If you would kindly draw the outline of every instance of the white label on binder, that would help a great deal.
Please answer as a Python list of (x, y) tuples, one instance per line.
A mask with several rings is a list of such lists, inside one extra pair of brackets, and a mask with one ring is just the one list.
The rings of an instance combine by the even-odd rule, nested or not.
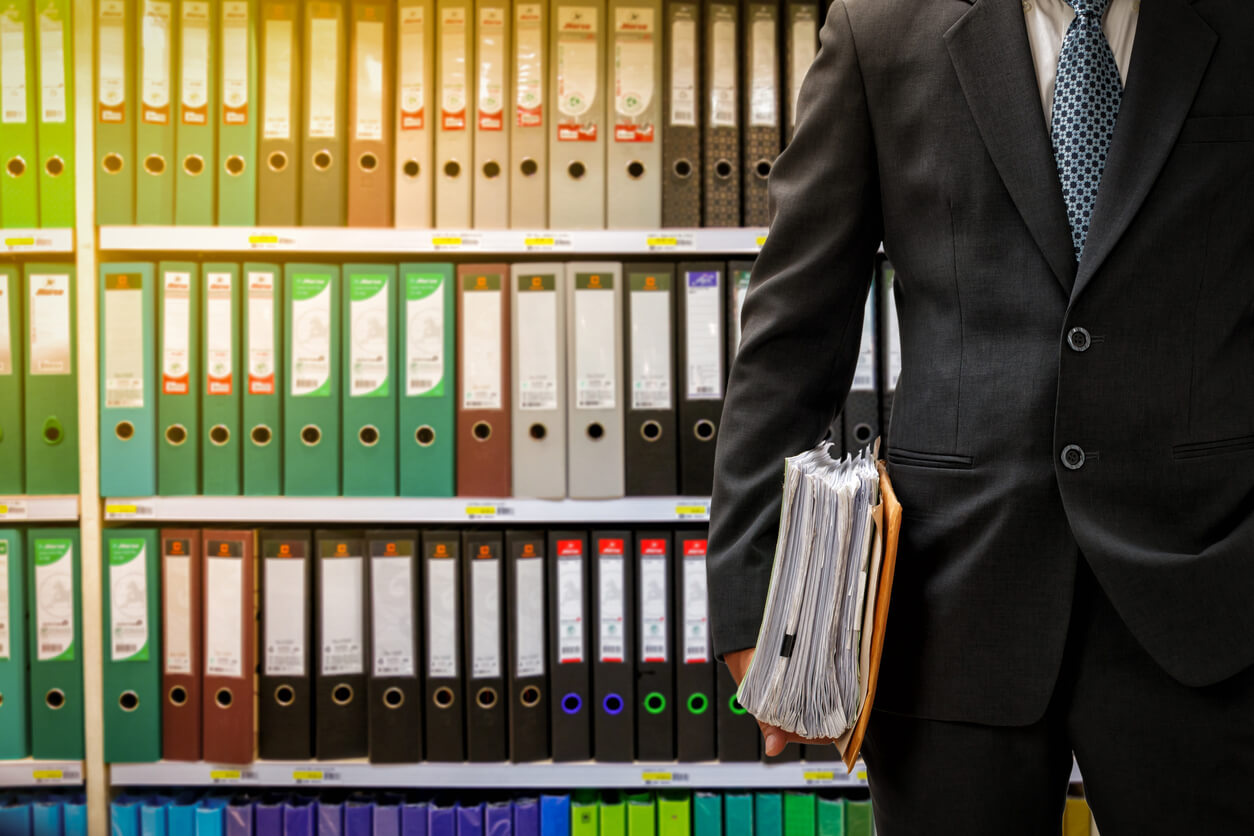
[(128, 60), (125, 50), (125, 3), (120, 0), (101, 0), (98, 7), (99, 14), (97, 35), (98, 45), (98, 66), (97, 83), (99, 102), (102, 106), (101, 121), (117, 123), (124, 121), (123, 107), (126, 97), (126, 86), (125, 71)]
[(164, 555), (162, 583), (164, 628), (164, 672), (170, 674), (192, 674), (191, 573), (192, 555)]
[(589, 112), (598, 94), (597, 7), (563, 6), (558, 9), (556, 72), (557, 76), (557, 107), (563, 119), (558, 131), (558, 141), (596, 141), (598, 125), (594, 122), (581, 123), (579, 119)]
[(205, 576), (206, 604), (204, 636), (205, 654), (205, 673), (209, 675), (243, 677), (242, 640), (243, 586), (243, 559), (209, 557), (206, 562)]
[(851, 389), (853, 391), (873, 391), (875, 387), (875, 339), (874, 306), (872, 299), (868, 298), (865, 305), (861, 339), (860, 350)]
[(149, 624), (146, 564), (147, 560), (146, 545), (143, 539), (118, 539), (110, 541), (108, 556), (111, 624), (109, 637), (111, 661), (147, 661), (149, 657)]
[(517, 659), (515, 673), (517, 677), (543, 676), (545, 669), (544, 650), (545, 646), (544, 589), (544, 559), (540, 557), (519, 558), (515, 564), (515, 627)]
[(406, 395), (410, 397), (423, 396), (433, 397), (443, 395), (444, 359), (445, 336), (444, 332), (445, 280), (441, 274), (407, 274), (405, 278), (407, 331), (406, 344)]
[(246, 356), (248, 381), (247, 395), (272, 395), (276, 393), (275, 381), (276, 359), (274, 310), (275, 302), (275, 275), (267, 271), (248, 273), (248, 324)]
[(457, 647), (457, 635), (460, 629), (456, 596), (457, 588), (456, 579), (457, 561), (447, 558), (427, 559), (427, 606), (428, 676), (434, 678), (456, 677), (458, 672)]
[(5, 124), (24, 124), (27, 120), (27, 93), (25, 21), (10, 16), (7, 10), (0, 18), (0, 91), (2, 95), (2, 107), (0, 111), (0, 120)]
[(722, 350), (722, 333), (720, 319), (721, 288), (717, 272), (686, 272), (685, 279), (687, 298), (686, 337), (687, 343), (687, 397), (694, 400), (717, 399), (723, 397)]
[(707, 573), (705, 561), (706, 541), (695, 540), (684, 543), (683, 568), (683, 658), (684, 664), (710, 662), (707, 584)]
[(363, 606), (364, 584), (364, 559), (358, 556), (321, 558), (321, 583), (320, 610), (322, 630), (320, 634), (321, 672), (324, 676), (354, 675), (364, 673), (364, 617)]
[(337, 129), (337, 105), (339, 74), (339, 19), (333, 18), (315, 18), (310, 21), (310, 53), (307, 57), (311, 74), (308, 131), (309, 138), (335, 138)]
[(264, 27), (264, 69), (262, 80), (264, 88), (263, 139), (291, 139), (292, 52), (292, 20), (266, 20)]
[(399, 73), (400, 95), (400, 127), (402, 131), (419, 130), (425, 128), (425, 88), (424, 84), (425, 60), (425, 29), (424, 8), (420, 3), (401, 7), (399, 23), (400, 33)]
[(373, 623), (373, 676), (378, 677), (411, 677), (415, 675), (414, 620), (412, 562), (409, 557), (371, 557), (371, 608)]
[(64, 52), (64, 23), (54, 9), (47, 9), (39, 13), (39, 45), (38, 49), (39, 71), (39, 80), (41, 88), (41, 118), (44, 123), (64, 124), (67, 117)]
[(104, 383), (106, 408), (140, 408), (144, 406), (143, 292), (138, 276), (118, 275), (108, 277), (104, 297), (105, 378)]
[(614, 276), (607, 274), (577, 274), (574, 296), (575, 340), (576, 407), (580, 409), (615, 409), (616, 403), (618, 364), (615, 352), (616, 322), (613, 286)]
[(753, 20), (751, 32), (751, 43), (752, 57), (750, 85), (751, 102), (749, 120), (751, 126), (775, 127), (778, 122), (777, 108), (776, 47), (776, 22), (769, 18)]
[(816, 20), (811, 16), (797, 16), (792, 23), (792, 36), (791, 74), (789, 95), (792, 104), (791, 113), (795, 125), (798, 97), (803, 79), (815, 57), (817, 39)]
[(486, 559), (468, 555), (467, 559), (471, 559), (471, 605), (473, 609), (471, 636), (471, 677), (476, 679), (500, 677), (501, 673), (501, 656), (500, 560), (496, 558)]
[(29, 371), (31, 375), (69, 375), (72, 369), (71, 344), (69, 274), (30, 274), (28, 288), (30, 298)]
[(209, 39), (210, 35), (209, 3), (186, 0), (182, 5), (181, 36), (181, 122), (188, 125), (207, 125), (209, 117), (208, 110), (208, 96), (210, 53)]
[(543, 124), (542, 109), (544, 80), (542, 46), (543, 42), (542, 17), (542, 5), (534, 3), (521, 3), (516, 6), (515, 54), (516, 82), (515, 88), (516, 104), (516, 127), (537, 127)]
[(578, 540), (558, 540), (557, 569), (557, 603), (559, 623), (558, 648), (558, 664), (584, 662), (584, 602), (582, 542)]
[(169, 124), (170, 82), (170, 57), (171, 3), (158, 0), (146, 0), (141, 25), (141, 101), (143, 108), (142, 121), (151, 124)]
[(355, 133), (358, 140), (371, 140), (378, 141), (383, 139), (384, 104), (383, 99), (384, 77), (384, 24), (379, 21), (359, 21), (355, 22), (356, 36), (356, 60), (357, 84)]
[[(558, 346), (557, 294), (555, 289), (523, 290), (517, 294), (518, 362), (518, 405), (520, 410), (555, 410), (558, 404), (557, 381)], [(554, 278), (535, 276), (530, 278), (543, 282)]]
[(75, 581), (73, 569), (73, 542), (67, 539), (35, 540), (34, 547), (34, 570), (35, 611), (33, 617), (36, 642), (36, 661), (72, 661), (75, 657), (74, 637), (75, 627), (74, 599)]
[(477, 128), (482, 131), (501, 131), (504, 127), (505, 86), (504, 81), (506, 53), (506, 9), (502, 7), (481, 7), (478, 30), (478, 69)]
[(737, 127), (737, 62), (735, 6), (720, 5), (711, 6), (713, 19), (711, 23), (712, 38), (710, 58), (712, 73), (710, 88), (710, 124), (715, 127)]
[(666, 618), (668, 591), (668, 577), (665, 540), (643, 539), (640, 544), (640, 619), (641, 637), (640, 658), (642, 663), (665, 663), (668, 659), (668, 632)]
[(230, 395), (234, 392), (233, 367), (234, 363), (233, 354), (234, 343), (232, 307), (232, 275), (228, 273), (208, 273), (206, 277), (206, 364), (207, 394), (212, 396)]
[(391, 339), (389, 328), (389, 309), (391, 294), (388, 276), (383, 274), (373, 275), (357, 274), (350, 277), (349, 336), (350, 368), (348, 393), (350, 397), (387, 397), (391, 390), (389, 384), (389, 367)]
[(292, 396), (330, 396), (331, 328), (331, 278), (324, 275), (297, 275), (293, 277), (292, 326), (293, 332), (290, 336), (292, 355), (290, 360), (291, 392)]
[(221, 50), (222, 62), (222, 124), (227, 125), (246, 125), (248, 120), (249, 70), (250, 66), (248, 29), (249, 23), (249, 2), (228, 1), (223, 3), (222, 10)]
[(625, 633), (627, 626), (625, 618), (624, 569), (623, 540), (602, 540), (599, 545), (598, 563), (599, 567), (599, 661), (620, 663), (625, 661)]
[(462, 315), (463, 387), (463, 409), (500, 409), (502, 402), (501, 382), (502, 374), (501, 292), (497, 290), (466, 290), (463, 295)]
[(18, 304), (11, 299), (11, 290), (7, 275), (0, 275), (0, 375), (11, 375), (14, 370), (12, 358), (12, 335), (10, 329), (11, 310), (17, 310), (14, 306)]
[(670, 293), (666, 290), (632, 290), (630, 294), (631, 316), (631, 405), (632, 409), (670, 409), (672, 405), (672, 378)]
[(638, 124), (638, 119), (650, 109), (654, 88), (654, 51), (656, 47), (653, 10), (645, 7), (619, 7), (615, 9), (614, 48), (614, 80), (616, 120), (614, 140), (622, 142), (652, 142), (654, 137), (653, 125)]
[(306, 560), (283, 558), (266, 558), (264, 562), (264, 633), (263, 638), (264, 674), (268, 676), (304, 677), (306, 673)]
[(468, 94), (466, 78), (467, 69), (466, 40), (466, 11), (464, 7), (451, 6), (442, 11), (439, 50), (441, 86), (441, 130), (466, 130), (467, 124), (466, 115)]
[(671, 26), (672, 47), (671, 54), (671, 95), (670, 124), (674, 126), (696, 126), (696, 24), (692, 17), (673, 19)]
[(10, 646), (11, 637), (9, 591), (9, 541), (0, 540), (0, 661), (8, 661), (11, 655)]

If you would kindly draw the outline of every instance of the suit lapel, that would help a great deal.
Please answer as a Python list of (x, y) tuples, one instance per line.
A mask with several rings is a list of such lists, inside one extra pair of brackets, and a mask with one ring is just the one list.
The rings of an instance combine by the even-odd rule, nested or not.
[(1090, 231), (1078, 269), (1073, 296), (1079, 294), (1103, 264), (1140, 209), (1166, 161), (1185, 120), (1216, 43), (1217, 35), (1185, 0), (1142, 0), (1128, 77), (1107, 162), (1090, 223)]
[(976, 0), (975, 5), (944, 34), (951, 60), (977, 126), (997, 170), (1034, 239), (1067, 294), (1071, 294), (1076, 272), (1074, 252), (1054, 156), (1046, 126), (1020, 0)]

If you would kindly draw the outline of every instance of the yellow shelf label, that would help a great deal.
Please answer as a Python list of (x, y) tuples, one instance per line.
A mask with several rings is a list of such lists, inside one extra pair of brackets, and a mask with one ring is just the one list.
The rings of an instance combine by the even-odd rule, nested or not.
[(212, 770), (210, 774), (210, 778), (215, 781), (222, 780), (239, 780), (241, 776), (241, 772), (238, 770)]
[(251, 245), (272, 244), (277, 244), (279, 240), (277, 235), (253, 235), (249, 237), (249, 242)]
[(433, 237), (432, 242), (433, 246), (458, 246), (462, 244), (462, 237)]
[(0, 515), (6, 515), (8, 512), (8, 506), (6, 505), (0, 504)]
[(293, 779), (297, 781), (319, 781), (323, 779), (324, 773), (321, 771), (293, 771)]
[(466, 514), (476, 516), (495, 515), (497, 511), (496, 506), (466, 506)]
[(49, 769), (45, 770), (34, 770), (32, 774), (33, 779), (37, 781), (56, 780), (61, 780), (64, 776), (62, 770), (56, 769)]
[(19, 238), (5, 238), (5, 245), (10, 247), (17, 246), (33, 246), (35, 242), (33, 237), (25, 237)]
[(767, 236), (757, 236), (755, 240), (758, 247), (762, 247), (765, 244)]
[(802, 774), (805, 781), (833, 781), (836, 774), (832, 771), (807, 771)]
[(855, 773), (855, 777), (860, 781), (867, 781), (867, 773), (865, 769), (861, 769), (863, 770), (859, 770)]
[(668, 237), (655, 236), (647, 238), (647, 245), (651, 247), (659, 247), (668, 246), (672, 247), (677, 245), (677, 239), (674, 237)]
[(554, 238), (550, 237), (526, 237), (524, 241), (525, 246), (553, 246), (555, 242)]
[(708, 514), (708, 507), (701, 505), (680, 505), (676, 507), (676, 515), (683, 516), (704, 515)]
[(667, 772), (644, 772), (642, 775), (642, 781), (651, 782), (671, 781), (673, 777), (673, 773)]
[(134, 505), (106, 505), (106, 514), (135, 514), (138, 508)]

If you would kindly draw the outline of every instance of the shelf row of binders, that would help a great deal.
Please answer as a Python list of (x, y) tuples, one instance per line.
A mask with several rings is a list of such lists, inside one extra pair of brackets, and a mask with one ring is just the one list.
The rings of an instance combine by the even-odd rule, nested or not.
[(80, 791), (41, 791), (37, 793), (22, 792), (0, 792), (0, 834), (7, 836), (87, 836), (88, 831), (86, 798)]
[(729, 355), (735, 351), (739, 304), (748, 283), (751, 262), (646, 262), (326, 264), (138, 262), (101, 265), (101, 493), (118, 497), (213, 495), (603, 498), (709, 496)]
[(475, 228), (626, 228), (767, 225), (767, 175), (793, 124), (800, 82), (817, 51), (820, 4), (795, 0), (338, 0), (317, 2), (98, 0), (98, 76), (96, 88), (97, 221), (102, 224), (274, 225)]

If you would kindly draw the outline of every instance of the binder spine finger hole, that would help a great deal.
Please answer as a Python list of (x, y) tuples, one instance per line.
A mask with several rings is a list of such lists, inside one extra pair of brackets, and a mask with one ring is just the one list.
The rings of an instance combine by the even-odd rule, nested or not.
[(768, 178), (772, 168), (772, 163), (768, 160), (764, 159), (757, 161), (754, 170), (755, 175), (760, 179), (764, 180)]
[(16, 156), (9, 159), (6, 165), (6, 173), (11, 177), (16, 178), (24, 175), (27, 169), (27, 164), (21, 156)]
[(716, 432), (716, 427), (714, 423), (706, 418), (695, 422), (693, 430), (695, 436), (699, 441), (708, 442), (714, 439)]
[(0, 707), (2, 707), (4, 702), (4, 696), (2, 692), (0, 692)]
[(102, 159), (102, 168), (108, 174), (114, 175), (120, 173), (124, 168), (124, 161), (121, 155), (116, 153), (112, 153), (105, 155)]
[(644, 703), (644, 707), (650, 714), (657, 715), (662, 713), (666, 708), (666, 699), (660, 692), (650, 692), (645, 698)]
[(860, 444), (870, 443), (873, 433), (873, 429), (869, 424), (861, 423), (854, 427), (854, 439)]
[(541, 696), (541, 690), (535, 686), (528, 686), (523, 688), (520, 694), (520, 703), (527, 708), (533, 708), (540, 704)]
[(418, 177), (421, 172), (421, 167), (419, 162), (411, 159), (406, 161), (402, 168), (403, 174), (407, 177), (412, 179)]
[(49, 418), (45, 423), (42, 434), (42, 438), (47, 445), (52, 446), (60, 444), (64, 437), (60, 423), (56, 418)]
[(610, 693), (603, 699), (603, 707), (606, 712), (611, 715), (619, 715), (623, 710), (625, 705), (622, 697), (615, 693)]
[(233, 692), (228, 688), (220, 688), (215, 695), (215, 703), (219, 708), (226, 709), (232, 705), (233, 701)]
[(578, 694), (572, 693), (568, 693), (563, 698), (561, 702), (562, 710), (568, 715), (575, 715), (579, 713), (582, 707), (582, 699)]
[(312, 162), (315, 169), (320, 172), (325, 172), (330, 168), (333, 162), (333, 156), (330, 151), (324, 149), (317, 152), (313, 155)]
[(246, 168), (246, 163), (243, 157), (236, 155), (231, 155), (224, 161), (224, 168), (228, 176), (237, 177), (243, 174)]
[(126, 421), (121, 421), (115, 427), (115, 434), (118, 439), (124, 441), (128, 441), (134, 436), (135, 428), (132, 422)]
[(186, 705), (188, 698), (187, 690), (181, 686), (176, 686), (171, 688), (168, 694), (168, 700), (171, 705), (178, 707)]
[(166, 169), (166, 161), (162, 156), (155, 154), (151, 154), (144, 158), (143, 167), (146, 173), (156, 176), (164, 173)]
[(495, 688), (485, 687), (479, 690), (476, 695), (476, 704), (481, 708), (486, 709), (490, 709), (494, 707), (499, 699)]
[(661, 425), (658, 421), (652, 420), (644, 422), (640, 428), (640, 433), (646, 442), (655, 442), (661, 439), (663, 433)]
[(310, 447), (316, 446), (320, 443), (322, 436), (321, 429), (314, 425), (307, 425), (301, 429), (300, 435), (302, 443)]
[(521, 173), (527, 177), (532, 177), (539, 171), (539, 165), (535, 160), (530, 158), (526, 158), (521, 161), (519, 168)]
[(731, 713), (737, 716), (745, 715), (747, 712), (739, 702), (736, 696), (734, 694), (729, 700), (729, 706)]
[(436, 441), (436, 435), (435, 430), (430, 426), (424, 425), (415, 430), (415, 441), (421, 447), (430, 447)]
[(343, 683), (336, 686), (332, 692), (332, 699), (335, 704), (339, 706), (346, 706), (352, 702), (354, 695), (354, 690), (350, 685)]
[(691, 176), (693, 172), (693, 166), (690, 160), (684, 159), (678, 159), (673, 165), (674, 174), (681, 179), (685, 179)]
[(627, 174), (632, 179), (638, 179), (644, 175), (646, 170), (644, 164), (639, 161), (631, 161), (626, 167)]
[(285, 152), (279, 151), (275, 151), (270, 154), (267, 159), (267, 167), (273, 172), (281, 172), (285, 170), (288, 164), (288, 158)]
[(170, 426), (166, 429), (165, 436), (166, 442), (172, 446), (180, 446), (186, 442), (187, 438), (187, 430), (183, 425), (175, 424)]
[(474, 424), (472, 428), (472, 434), (477, 441), (484, 442), (489, 440), (492, 435), (492, 427), (490, 423), (483, 421), (479, 421)]
[(600, 440), (605, 434), (604, 426), (600, 422), (595, 422), (588, 425), (586, 429), (586, 433), (591, 440)]
[(485, 177), (489, 179), (494, 179), (501, 174), (501, 166), (495, 161), (490, 161), (485, 163), (482, 170)]
[(389, 709), (398, 709), (404, 704), (405, 700), (404, 693), (400, 688), (393, 687), (387, 689), (383, 695), (383, 704)]
[(689, 696), (686, 707), (689, 712), (695, 715), (700, 715), (705, 713), (709, 707), (709, 699), (704, 693), (696, 692)]
[(583, 162), (573, 161), (568, 165), (567, 170), (569, 176), (573, 179), (578, 180), (584, 177), (586, 173), (586, 167)]
[(446, 177), (455, 178), (459, 176), (461, 172), (461, 168), (460, 163), (455, 160), (449, 160), (444, 165), (443, 170)]
[(45, 162), (44, 167), (45, 173), (51, 177), (59, 177), (65, 170), (65, 161), (60, 157), (55, 155), (49, 157)]
[(211, 443), (215, 446), (222, 447), (229, 443), (231, 435), (230, 430), (227, 426), (219, 424), (211, 428), (209, 432), (209, 436)]
[(721, 179), (726, 179), (732, 176), (733, 171), (733, 167), (731, 162), (727, 160), (718, 160), (715, 164), (714, 168), (716, 176)]
[(376, 170), (378, 166), (378, 156), (372, 153), (362, 153), (357, 160), (360, 170), (367, 172), (372, 172)]
[(433, 694), (433, 701), (438, 708), (446, 709), (451, 707), (455, 701), (455, 696), (451, 688), (444, 686), (435, 690)]
[(547, 429), (544, 424), (534, 423), (529, 427), (529, 434), (531, 438), (538, 441), (544, 439), (547, 434)]
[(359, 442), (366, 447), (372, 447), (378, 444), (380, 439), (380, 433), (378, 429), (370, 424), (361, 428), (358, 433)]
[(193, 154), (184, 158), (183, 167), (185, 173), (191, 176), (199, 176), (204, 170), (205, 164), (203, 156)]
[(273, 439), (273, 431), (268, 425), (256, 425), (250, 432), (250, 439), (255, 446), (262, 447), (269, 445)]
[(288, 685), (280, 685), (275, 689), (274, 696), (275, 702), (282, 707), (289, 707), (295, 703), (296, 698), (294, 689)]
[(47, 707), (53, 710), (58, 710), (64, 707), (66, 700), (66, 694), (60, 689), (50, 689), (45, 696), (45, 703)]
[(134, 712), (139, 706), (139, 699), (137, 694), (133, 691), (125, 691), (119, 697), (118, 702), (121, 709), (126, 712)]

